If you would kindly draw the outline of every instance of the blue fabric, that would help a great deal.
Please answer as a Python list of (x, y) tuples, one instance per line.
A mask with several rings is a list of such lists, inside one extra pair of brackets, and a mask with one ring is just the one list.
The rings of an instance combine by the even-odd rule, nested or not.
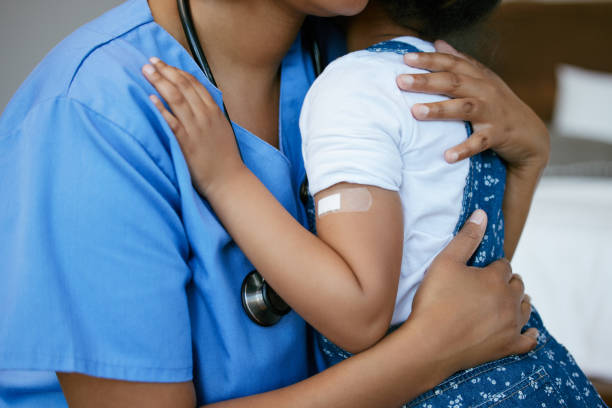
[[(504, 257), (504, 221), (502, 209), (506, 180), (506, 169), (504, 163), (495, 152), (489, 150), (470, 157), (470, 166), (466, 183), (460, 216), (455, 231), (455, 235), (461, 229), (471, 214), (478, 209), (484, 210), (488, 216), (488, 222), (483, 240), (467, 264), (472, 266), (483, 267), (494, 261)], [(471, 124), (466, 123), (468, 137), (472, 135), (473, 131)]]
[(371, 46), (367, 48), (367, 51), (374, 52), (384, 52), (382, 53), (390, 52), (398, 54), (403, 55), (407, 53), (419, 53), (423, 51), (410, 44), (401, 41), (391, 40), (390, 41), (382, 42)]
[[(437, 386), (405, 405), (408, 408), (483, 408), (487, 407), (506, 408), (526, 407), (535, 408), (603, 408), (607, 407), (585, 375), (576, 364), (571, 354), (548, 333), (538, 313), (535, 309), (524, 331), (533, 326), (540, 331), (536, 350), (523, 355), (508, 357), (457, 373)], [(488, 224), (483, 241), (470, 261), (470, 265), (482, 267), (504, 256), (503, 248), (504, 226), (502, 207), (506, 176), (505, 164), (493, 151), (486, 151), (471, 158), (464, 194), (461, 213), (455, 231), (456, 235), (473, 211), (480, 208), (488, 213)], [(325, 363), (331, 366), (351, 356), (347, 351), (343, 350), (319, 334), (318, 339)], [(410, 45), (399, 41), (389, 41), (372, 46), (368, 50), (374, 52), (392, 52), (400, 54), (421, 51)], [(472, 125), (466, 122), (467, 136), (472, 135)]]
[[(99, 377), (133, 381), (174, 382), (194, 380), (200, 405), (278, 388), (305, 379), (311, 370), (306, 323), (293, 312), (284, 317), (278, 325), (267, 329), (256, 325), (243, 313), (240, 297), (241, 282), (253, 267), (194, 189), (178, 142), (147, 96), (156, 90), (141, 76), (141, 67), (153, 55), (198, 77), (221, 106), (221, 94), (205, 78), (188, 53), (154, 21), (146, 0), (130, 0), (72, 34), (50, 53), (22, 85), (0, 119), (0, 311), (0, 406), (32, 406), (61, 407), (66, 405), (53, 371), (73, 371)], [(234, 125), (245, 163), (293, 216), (304, 225), (307, 214), (299, 198), (299, 187), (304, 178), (298, 122), (302, 101), (314, 77), (309, 57), (298, 38), (283, 62), (280, 110), (280, 152), (239, 126)]]
[(606, 408), (607, 406), (581, 370), (570, 353), (548, 333), (538, 313), (535, 309), (525, 329), (535, 327), (540, 331), (537, 348), (527, 354), (511, 356), (491, 362), (457, 373), (432, 389), (406, 404), (405, 408), (486, 408), (490, 407), (503, 408)]

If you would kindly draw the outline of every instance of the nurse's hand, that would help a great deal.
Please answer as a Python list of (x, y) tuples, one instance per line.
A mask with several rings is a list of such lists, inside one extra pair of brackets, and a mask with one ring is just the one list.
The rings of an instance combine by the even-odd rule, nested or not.
[(410, 66), (430, 71), (433, 73), (414, 75), (400, 75), (397, 79), (398, 86), (406, 91), (445, 95), (455, 99), (437, 103), (413, 105), (412, 113), (417, 120), (460, 120), (472, 122), (474, 133), (467, 141), (446, 151), (445, 157), (449, 164), (464, 159), (488, 149), (496, 151), (508, 164), (509, 168), (537, 167), (542, 169), (548, 161), (550, 146), (550, 138), (545, 125), (530, 107), (525, 104), (508, 86), (500, 77), (477, 61), (460, 53), (443, 40), (435, 43), (438, 53), (409, 53), (404, 56), (405, 63)]
[(156, 89), (170, 108), (170, 111), (155, 94), (149, 97), (162, 115), (175, 135), (189, 166), (194, 185), (202, 196), (206, 196), (208, 190), (214, 182), (226, 177), (231, 177), (234, 171), (241, 170), (244, 166), (230, 125), (224, 114), (203, 85), (189, 73), (168, 65), (157, 58), (151, 58), (150, 63), (143, 67), (143, 74)]
[(512, 259), (527, 218), (534, 192), (550, 155), (550, 137), (544, 124), (536, 114), (494, 73), (475, 60), (460, 53), (444, 41), (436, 41), (437, 53), (411, 53), (404, 56), (405, 64), (433, 72), (427, 74), (401, 75), (397, 78), (398, 87), (407, 91), (447, 95), (453, 99), (431, 104), (417, 104), (412, 107), (412, 114), (418, 120), (456, 120), (471, 121), (475, 133), (461, 144), (446, 151), (445, 158), (450, 163), (465, 159), (488, 149), (494, 150), (506, 161), (508, 170), (503, 209), (506, 221), (504, 250), (508, 259)]
[(512, 354), (526, 353), (537, 345), (537, 329), (530, 329), (521, 335), (521, 330), (530, 317), (531, 309), (529, 297), (524, 294), (524, 285), (519, 275), (513, 274), (508, 260), (500, 260), (485, 268), (466, 267), (466, 263), (480, 244), (486, 227), (486, 214), (478, 209), (448, 246), (435, 258), (414, 298), (412, 312), (408, 324), (418, 327), (425, 343), (444, 366), (459, 370), (465, 369)]

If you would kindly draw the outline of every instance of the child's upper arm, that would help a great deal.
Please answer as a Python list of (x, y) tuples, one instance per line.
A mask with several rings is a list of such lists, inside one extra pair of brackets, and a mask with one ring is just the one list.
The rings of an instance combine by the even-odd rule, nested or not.
[[(317, 230), (319, 237), (338, 252), (350, 267), (358, 279), (372, 313), (371, 320), (383, 336), (386, 331), (393, 315), (402, 260), (403, 246), (403, 211), (399, 193), (402, 182), (403, 159), (402, 152), (409, 143), (412, 131), (404, 101), (396, 85), (394, 67), (391, 62), (359, 57), (353, 58), (349, 55), (326, 71), (311, 90), (306, 100), (300, 123), (304, 140), (303, 153), (311, 190), (317, 205)], [(370, 206), (364, 206), (364, 190), (370, 197)], [(340, 210), (333, 209), (340, 204)], [(362, 189), (360, 194), (354, 189)]]
[(340, 183), (315, 195), (317, 218), (317, 231), (320, 238), (333, 248), (344, 259), (358, 279), (367, 301), (371, 305), (373, 325), (380, 327), (381, 336), (385, 333), (390, 323), (394, 308), (401, 266), (403, 247), (403, 217), (402, 206), (398, 192), (377, 187), (346, 183)]

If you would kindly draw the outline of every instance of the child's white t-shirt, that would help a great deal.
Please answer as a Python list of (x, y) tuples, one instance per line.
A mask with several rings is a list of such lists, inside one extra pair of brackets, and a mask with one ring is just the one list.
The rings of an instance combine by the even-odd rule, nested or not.
[[(459, 218), (469, 165), (467, 160), (451, 165), (444, 160), (444, 151), (464, 141), (468, 135), (463, 121), (417, 121), (412, 117), (411, 108), (413, 104), (436, 102), (448, 99), (442, 96), (403, 92), (397, 87), (396, 78), (399, 74), (426, 72), (406, 66), (400, 53), (363, 51), (351, 53), (331, 63), (315, 82), (307, 94), (301, 113), (300, 126), (303, 139), (303, 153), (311, 194), (315, 194), (338, 183), (343, 182), (374, 186), (398, 192), (402, 201), (404, 220), (404, 243), (401, 273), (392, 324), (400, 323), (406, 320), (411, 311), (413, 297), (427, 269), (435, 257), (451, 240)], [(425, 52), (435, 51), (432, 44), (413, 37), (401, 37), (394, 40), (406, 42)]]

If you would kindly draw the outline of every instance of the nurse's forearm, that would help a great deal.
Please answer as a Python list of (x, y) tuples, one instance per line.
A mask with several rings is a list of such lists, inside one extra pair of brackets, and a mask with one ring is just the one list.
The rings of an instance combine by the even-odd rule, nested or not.
[(313, 377), (282, 389), (234, 400), (208, 405), (206, 407), (223, 408), (252, 407), (257, 408), (279, 407), (308, 408), (330, 407), (339, 408), (396, 408), (432, 388), (453, 373), (456, 368), (447, 362), (439, 359), (440, 354), (431, 347), (431, 342), (417, 327), (409, 327), (413, 323), (409, 320), (401, 330), (409, 330), (413, 333), (392, 333), (374, 347), (358, 355), (352, 357)]
[(519, 168), (508, 168), (506, 187), (504, 197), (503, 208), (505, 223), (505, 242), (504, 246), (506, 258), (511, 260), (514, 254), (527, 219), (534, 194), (544, 168), (544, 164), (535, 164), (530, 166)]
[[(372, 213), (350, 221), (359, 226), (359, 230), (335, 237), (339, 246), (334, 248), (308, 231), (293, 218), (267, 189), (245, 166), (206, 190), (206, 197), (225, 227), (252, 263), (271, 285), (298, 314), (338, 345), (352, 352), (359, 352), (375, 343), (387, 332), (393, 310), (401, 261), (402, 229), (378, 225), (402, 225), (401, 220), (392, 223), (390, 213), (401, 213), (400, 199), (392, 200), (389, 206), (381, 205), (387, 192), (373, 191), (378, 207), (372, 206)], [(367, 244), (359, 234), (377, 238), (370, 248), (362, 248)], [(369, 258), (359, 257), (354, 253), (366, 250), (374, 254)], [(374, 219), (364, 222), (363, 219), (371, 216), (379, 220), (377, 224)], [(385, 244), (385, 240), (392, 238), (394, 242)], [(392, 246), (397, 249), (389, 252)], [(388, 258), (397, 258), (396, 262)]]

